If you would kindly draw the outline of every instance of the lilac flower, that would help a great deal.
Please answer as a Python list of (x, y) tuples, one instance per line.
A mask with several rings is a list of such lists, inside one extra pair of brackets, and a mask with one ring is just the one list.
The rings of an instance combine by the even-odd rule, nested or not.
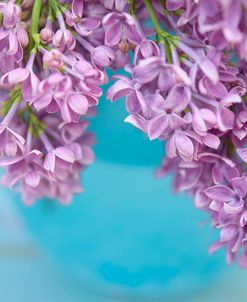
[(157, 78), (158, 88), (162, 91), (168, 91), (172, 86), (176, 84), (176, 80), (187, 85), (192, 84), (188, 76), (184, 70), (175, 65), (168, 65), (162, 57), (151, 57), (144, 60), (140, 61), (138, 65), (133, 69), (133, 77), (139, 82), (143, 84), (149, 83)]
[(105, 29), (105, 44), (108, 46), (114, 46), (118, 45), (121, 41), (123, 36), (123, 34), (130, 43), (138, 44), (141, 42), (141, 38), (135, 26), (135, 22), (134, 18), (130, 16), (130, 15), (123, 12), (124, 13), (118, 13), (114, 12), (106, 15), (102, 21)]
[(42, 154), (39, 150), (33, 150), (24, 155), (8, 159), (4, 159), (0, 161), (0, 167), (8, 167), (8, 173), (4, 176), (3, 183), (10, 187), (12, 187), (20, 180), (25, 182), (28, 186), (37, 187), (40, 181), (42, 173), (42, 169), (40, 169), (40, 165), (41, 161), (40, 161)]
[(187, 131), (176, 130), (171, 137), (168, 138), (166, 149), (168, 157), (172, 158), (177, 156), (177, 154), (185, 161), (191, 162), (192, 160), (197, 158), (197, 152), (198, 146), (201, 142), (200, 137), (195, 134), (195, 133)]
[[(95, 62), (108, 66), (107, 60), (114, 60), (114, 52), (103, 45), (92, 46), (95, 50), (94, 57), (95, 61), (86, 59), (77, 44), (71, 29), (66, 28), (63, 12), (55, 13), (57, 19), (54, 23), (48, 20), (38, 36), (39, 28), (30, 34), (30, 42), (21, 22), (22, 18), (21, 8), (32, 10), (32, 5), (24, 2), (20, 5), (15, 5), (14, 0), (7, 3), (0, 3), (0, 10), (4, 16), (0, 33), (0, 77), (1, 89), (6, 91), (1, 107), (2, 120), (0, 124), (0, 137), (2, 141), (0, 153), (1, 157), (1, 166), (5, 167), (6, 173), (2, 180), (4, 184), (11, 187), (15, 186), (21, 193), (25, 202), (29, 204), (44, 196), (57, 199), (65, 203), (70, 202), (74, 193), (82, 191), (79, 179), (80, 172), (95, 160), (91, 146), (94, 142), (90, 135), (85, 132), (88, 124), (80, 119), (82, 115), (88, 114), (89, 108), (97, 105), (101, 92), (99, 85), (103, 84), (106, 78), (105, 72), (97, 67)], [(82, 1), (74, 1), (72, 9), (72, 25), (82, 33), (84, 24), (87, 35), (91, 35), (93, 30), (100, 25), (100, 18), (82, 17), (83, 12)], [(35, 26), (28, 27), (35, 19), (32, 15), (32, 21), (27, 20), (27, 28), (33, 31)], [(48, 50), (39, 44), (39, 39), (48, 46)], [(86, 5), (85, 13), (89, 14)], [(103, 52), (108, 49), (108, 55)], [(91, 26), (90, 31), (87, 25)], [(56, 29), (55, 34), (52, 29)]]
[(0, 125), (0, 136), (1, 144), (0, 151), (5, 151), (6, 154), (13, 153), (14, 153), (14, 156), (17, 152), (17, 149), (15, 153), (13, 150), (14, 148), (14, 150), (18, 148), (22, 149), (25, 142), (25, 139), (20, 135), (16, 132), (7, 126), (3, 124), (4, 125)]
[(223, 210), (228, 214), (236, 214), (242, 211), (244, 204), (244, 200), (243, 200), (247, 193), (246, 181), (247, 183), (246, 177), (237, 177), (232, 179), (231, 184), (232, 182), (232, 188), (229, 187), (225, 185), (216, 185), (205, 190), (205, 194), (213, 201), (220, 204), (219, 205), (219, 206), (223, 205)]
[(165, 100), (160, 96), (162, 98), (160, 106), (161, 113), (149, 121), (147, 130), (149, 135), (150, 139), (154, 139), (159, 137), (170, 129), (174, 130), (181, 127), (188, 122), (179, 115), (187, 106), (190, 101), (191, 95), (190, 89), (188, 87), (181, 85), (175, 85), (170, 91), (166, 99)]
[(83, 1), (77, 0), (73, 0), (72, 3), (72, 10), (71, 12), (67, 11), (66, 14), (66, 21), (69, 26), (74, 26), (75, 30), (81, 35), (83, 36), (87, 36), (91, 34), (93, 30), (97, 29), (100, 25), (100, 21), (96, 18), (90, 18), (84, 17), (83, 19), (83, 14), (84, 6)]
[(55, 169), (68, 169), (70, 164), (73, 164), (75, 160), (74, 154), (73, 153), (69, 148), (63, 147), (62, 146), (55, 149), (54, 149), (47, 153), (44, 163), (44, 166), (45, 170), (53, 172), (55, 172)]
[(85, 131), (88, 126), (88, 122), (84, 121), (79, 121), (75, 123), (62, 123), (60, 126), (62, 140), (67, 144), (73, 143), (74, 142), (81, 137), (82, 137)]
[(239, 47), (243, 42), (246, 37), (246, 33), (243, 26), (246, 17), (241, 13), (246, 7), (245, 1), (238, 0), (238, 1), (231, 0), (226, 2), (221, 0), (213, 1), (201, 1), (197, 2), (187, 1), (168, 1), (166, 5), (167, 9), (172, 12), (177, 7), (182, 7), (186, 9), (177, 21), (178, 25), (182, 26), (188, 23), (198, 24), (198, 29), (201, 35), (204, 36), (208, 35), (213, 46), (219, 46), (224, 48), (231, 47), (236, 45), (241, 56), (241, 47)]
[(44, 80), (40, 83), (36, 97), (31, 100), (30, 104), (33, 104), (35, 108), (39, 111), (45, 109), (50, 113), (57, 113), (59, 110), (64, 121), (69, 122), (73, 120), (78, 120), (80, 116), (86, 114), (90, 105), (94, 105), (96, 102), (95, 97), (88, 94), (74, 91), (73, 90), (71, 78), (57, 73), (53, 73), (49, 78)]
[(194, 60), (201, 70), (209, 80), (211, 80), (213, 84), (217, 84), (217, 83), (219, 79), (219, 75), (217, 69), (217, 67), (211, 59), (206, 56), (200, 56), (196, 51), (184, 44), (180, 42), (178, 46), (180, 49), (192, 59)]

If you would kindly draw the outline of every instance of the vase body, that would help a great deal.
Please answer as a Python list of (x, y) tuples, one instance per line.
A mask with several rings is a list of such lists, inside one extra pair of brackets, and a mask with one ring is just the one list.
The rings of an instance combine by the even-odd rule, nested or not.
[[(64, 268), (66, 272), (79, 279), (83, 285), (103, 294), (117, 297), (141, 297), (143, 301), (160, 297), (173, 296), (175, 302), (175, 297), (198, 290), (216, 278), (224, 266), (224, 260), (222, 254), (208, 255), (207, 248), (215, 238), (215, 234), (208, 225), (200, 226), (207, 216), (194, 207), (191, 198), (183, 194), (175, 195), (172, 190), (172, 176), (157, 180), (152, 176), (163, 155), (164, 149), (162, 142), (150, 142), (142, 133), (122, 121), (126, 116), (123, 102), (111, 104), (103, 99), (96, 117), (92, 119), (92, 130), (96, 135), (97, 143), (95, 147), (97, 161), (83, 173), (82, 179), (85, 192), (76, 196), (70, 206), (64, 206), (57, 203), (44, 200), (31, 207), (26, 207), (19, 202), (19, 208), (34, 236)], [(4, 194), (11, 198), (18, 198), (14, 193), (4, 190)]]

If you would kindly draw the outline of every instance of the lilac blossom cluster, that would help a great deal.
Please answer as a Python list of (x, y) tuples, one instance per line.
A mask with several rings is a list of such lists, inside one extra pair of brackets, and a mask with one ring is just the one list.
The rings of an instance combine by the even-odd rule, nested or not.
[[(134, 61), (124, 67), (130, 76), (115, 75), (116, 82), (108, 90), (108, 97), (112, 102), (125, 96), (126, 108), (129, 114), (125, 121), (132, 124), (147, 134), (150, 140), (156, 139), (165, 140), (166, 156), (156, 174), (160, 177), (171, 172), (175, 175), (174, 188), (177, 192), (186, 191), (193, 196), (195, 205), (210, 214), (213, 226), (220, 230), (220, 239), (209, 248), (211, 253), (222, 247), (226, 247), (227, 262), (232, 263), (236, 258), (241, 267), (247, 268), (247, 150), (247, 111), (246, 102), (247, 74), (246, 63), (247, 57), (246, 48), (247, 26), (246, 1), (203, 1), (187, 1), (167, 0), (165, 4), (160, 1), (144, 1), (157, 33), (155, 42), (143, 31), (141, 43), (134, 49)], [(146, 12), (140, 11), (140, 18)], [(138, 10), (135, 18), (139, 19)]]
[(74, 193), (81, 193), (80, 175), (82, 170), (94, 161), (94, 155), (92, 148), (94, 141), (93, 135), (87, 131), (89, 117), (93, 115), (102, 93), (101, 86), (108, 82), (106, 67), (110, 67), (116, 69), (121, 68), (130, 61), (129, 50), (135, 48), (141, 40), (140, 34), (133, 30), (136, 25), (135, 18), (128, 13), (130, 6), (127, 1), (87, 0), (60, 1), (56, 0), (11, 0), (0, 2), (0, 83), (2, 99), (0, 109), (1, 118), (0, 129), (1, 141), (0, 150), (1, 154), (0, 167), (4, 167), (6, 172), (2, 179), (2, 183), (11, 188), (15, 187), (20, 191), (26, 204), (32, 204), (35, 200), (45, 197), (58, 200), (66, 204), (70, 202)]
[(220, 230), (220, 239), (209, 248), (211, 252), (225, 246), (229, 263), (237, 259), (241, 267), (247, 268), (247, 147), (247, 93), (247, 0), (241, 0), (86, 0), (11, 0), (0, 3), (0, 73), (1, 99), (0, 148), (1, 153), (0, 166), (7, 170), (2, 179), (4, 186), (18, 187), (27, 205), (44, 196), (57, 199), (64, 203), (69, 203), (74, 193), (81, 192), (80, 177), (81, 171), (95, 160), (92, 148), (95, 139), (87, 130), (90, 116), (94, 113), (102, 93), (101, 87), (108, 82), (107, 68), (115, 70), (124, 69), (130, 76), (114, 75), (115, 81), (108, 90), (107, 97), (113, 102), (125, 96), (127, 117), (125, 121), (140, 129), (152, 140), (157, 139), (165, 141), (166, 156), (157, 172), (158, 177), (171, 172), (175, 174), (174, 187), (176, 191), (186, 191), (194, 197), (195, 205), (210, 214), (213, 226)]
[[(2, 183), (10, 188), (17, 187), (21, 193), (25, 203), (30, 204), (36, 200), (45, 196), (59, 200), (63, 203), (69, 203), (74, 193), (78, 193), (82, 191), (80, 183), (80, 174), (83, 169), (94, 161), (94, 154), (92, 150), (94, 139), (91, 133), (87, 132), (88, 122), (87, 117), (92, 115), (102, 93), (100, 86), (106, 82), (107, 78), (105, 71), (101, 66), (106, 66), (114, 56), (110, 49), (101, 49), (101, 42), (97, 42), (97, 33), (91, 33), (101, 26), (102, 15), (106, 10), (102, 3), (102, 9), (96, 8), (92, 10), (89, 1), (84, 5), (83, 1), (73, 1), (72, 5), (66, 2), (48, 1), (36, 1), (28, 0), (19, 2), (10, 0), (5, 2), (0, 2), (1, 21), (0, 38), (0, 58), (1, 112), (2, 118), (0, 126), (1, 143), (0, 147), (1, 155), (0, 166), (5, 168), (6, 172), (2, 179)], [(92, 47), (88, 40), (94, 40), (99, 46)]]

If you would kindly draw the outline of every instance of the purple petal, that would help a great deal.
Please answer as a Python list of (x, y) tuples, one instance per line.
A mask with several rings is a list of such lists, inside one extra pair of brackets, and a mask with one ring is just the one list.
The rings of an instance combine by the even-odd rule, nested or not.
[(225, 107), (220, 107), (218, 111), (217, 112), (217, 122), (220, 130), (224, 132), (229, 130), (233, 128), (234, 120), (234, 113), (229, 109)]
[(246, 196), (247, 192), (247, 182), (246, 177), (237, 177), (233, 178), (231, 182), (232, 182), (232, 185), (234, 190), (238, 195), (239, 196), (242, 198), (244, 198)]
[(145, 132), (147, 131), (146, 128), (147, 128), (147, 124), (146, 120), (145, 120), (139, 116), (134, 114), (130, 114), (124, 121), (131, 124)]
[(92, 32), (93, 30), (97, 29), (100, 25), (100, 21), (96, 19), (92, 18), (84, 18), (80, 20), (80, 22), (75, 24), (75, 28), (78, 33), (83, 36), (89, 36)]
[(44, 162), (44, 168), (48, 171), (54, 172), (55, 168), (55, 154), (51, 152), (49, 152), (46, 156)]
[(133, 78), (139, 82), (143, 83), (143, 84), (151, 82), (153, 80), (159, 75), (160, 71), (161, 64), (160, 63), (160, 58), (158, 57), (150, 57), (152, 58), (147, 58), (143, 60), (141, 60), (137, 66), (133, 68)]
[(113, 51), (110, 47), (104, 46), (99, 46), (95, 48), (94, 49), (92, 53), (92, 58), (93, 62), (97, 65), (107, 67), (105, 66), (110, 66), (113, 61), (114, 61), (115, 57), (115, 55)]
[(81, 115), (85, 115), (88, 110), (88, 101), (86, 97), (79, 93), (73, 93), (69, 98), (69, 105), (72, 110), (73, 111), (78, 114)]
[(35, 188), (39, 185), (41, 177), (40, 178), (40, 174), (33, 170), (30, 172), (29, 172), (25, 178), (25, 180), (26, 184), (30, 186), (31, 187)]
[(207, 108), (203, 108), (201, 109), (200, 110), (200, 114), (205, 121), (211, 124), (215, 124), (216, 122), (216, 117), (215, 113), (211, 110)]
[(190, 86), (192, 85), (192, 82), (190, 78), (186, 72), (182, 68), (178, 66), (173, 64), (171, 67), (174, 72), (175, 72), (179, 80), (182, 81), (185, 85)]
[(194, 153), (194, 146), (191, 140), (185, 135), (181, 133), (177, 133), (175, 137), (175, 141), (178, 152), (182, 159), (186, 161), (192, 161)]
[(228, 202), (234, 199), (235, 197), (234, 191), (228, 187), (224, 185), (215, 185), (205, 190), (205, 193), (210, 199), (222, 202)]
[[(67, 102), (63, 100), (62, 99), (59, 103), (59, 107), (60, 109), (61, 115), (64, 121), (70, 123), (72, 120), (71, 113), (68, 106)], [(53, 112), (53, 108), (52, 106), (51, 112)], [(56, 107), (55, 108), (56, 110)]]
[(213, 149), (217, 150), (219, 148), (220, 144), (220, 140), (217, 136), (210, 133), (207, 133), (206, 135), (202, 137), (202, 140), (205, 145)]
[(224, 204), (224, 209), (227, 214), (229, 214), (233, 215), (238, 214), (243, 210), (244, 204), (244, 200), (240, 199), (241, 200), (233, 200), (229, 202), (225, 203)]
[(22, 94), (25, 100), (27, 100), (27, 101), (31, 99), (35, 96), (37, 95), (38, 87), (39, 83), (40, 83), (39, 79), (34, 72), (31, 71), (28, 78), (24, 81), (23, 80), (22, 87)]
[(232, 104), (242, 103), (242, 98), (237, 94), (230, 94), (226, 95), (221, 101), (221, 105), (222, 103), (223, 105), (228, 107), (229, 106), (234, 105)]
[(246, 163), (247, 163), (247, 148), (239, 148), (241, 149), (237, 149), (237, 152), (241, 159)]
[(227, 242), (231, 240), (238, 234), (239, 230), (237, 226), (235, 225), (229, 225), (225, 227), (221, 230), (220, 237), (222, 242)]
[(112, 102), (117, 100), (129, 94), (134, 90), (130, 83), (126, 81), (122, 80), (118, 80), (108, 89), (107, 94), (107, 98), (111, 100)]
[(40, 157), (38, 158), (42, 157), (42, 152), (38, 150), (35, 149), (23, 156), (19, 156), (17, 157), (4, 159), (0, 160), (0, 167), (9, 166), (13, 165), (22, 161), (26, 159), (27, 161), (29, 158), (30, 162), (33, 158)]
[(122, 34), (122, 24), (120, 21), (113, 24), (108, 28), (106, 29), (105, 36), (105, 44), (108, 46), (116, 46), (120, 42)]
[(74, 163), (74, 161), (75, 161), (73, 152), (69, 149), (65, 147), (61, 147), (63, 146), (59, 147), (53, 150), (53, 153), (59, 158), (65, 161), (70, 163)]
[(185, 125), (189, 123), (185, 120), (185, 119), (174, 113), (173, 113), (169, 115), (168, 114), (169, 120), (169, 124), (170, 128), (174, 130), (180, 128)]
[(213, 180), (215, 184), (220, 184), (224, 181), (224, 177), (223, 173), (222, 168), (218, 163), (216, 163), (213, 168), (212, 170), (212, 174)]
[(126, 108), (129, 113), (131, 113), (136, 114), (140, 112), (141, 108), (140, 104), (136, 95), (136, 93), (131, 93), (131, 94), (127, 96), (126, 101)]
[(200, 68), (203, 72), (212, 82), (212, 83), (216, 84), (219, 80), (219, 76), (218, 71), (216, 67), (211, 60), (210, 60), (206, 57), (205, 57), (199, 62), (199, 66)]
[(83, 0), (73, 0), (72, 5), (72, 11), (74, 15), (78, 15), (76, 16), (82, 17), (84, 5)]
[(245, 212), (241, 215), (240, 222), (240, 224), (243, 228), (247, 223), (247, 211), (243, 211)]
[(11, 129), (12, 128), (7, 127), (6, 128), (8, 131), (9, 132), (23, 145), (25, 144), (25, 139), (20, 135), (16, 132)]
[(226, 179), (230, 184), (232, 180), (232, 179), (236, 177), (239, 177), (240, 176), (240, 172), (239, 171), (236, 167), (236, 166), (225, 165), (224, 170), (224, 175)]
[(82, 163), (88, 165), (94, 162), (95, 160), (95, 155), (92, 149), (88, 146), (83, 146), (82, 149)]
[(204, 192), (198, 190), (195, 195), (194, 202), (195, 206), (199, 208), (202, 208), (207, 207), (210, 202), (210, 200), (206, 195)]
[(173, 158), (177, 156), (177, 150), (176, 146), (175, 137), (176, 137), (174, 133), (168, 140), (166, 146), (166, 152), (168, 157)]
[(191, 91), (187, 86), (181, 85), (175, 85), (170, 91), (165, 102), (165, 109), (171, 109), (173, 112), (178, 113), (179, 113), (184, 110), (187, 106), (191, 98)]
[(218, 82), (215, 84), (210, 81), (211, 80), (206, 79), (204, 82), (204, 84), (207, 90), (210, 95), (216, 98), (224, 98), (226, 96), (228, 92), (224, 84), (220, 82)]
[(196, 110), (193, 115), (192, 118), (192, 122), (194, 130), (199, 134), (203, 134), (203, 133), (207, 132), (207, 127), (205, 122), (199, 111), (200, 110)]
[(48, 93), (44, 93), (41, 97), (39, 97), (33, 101), (33, 104), (36, 110), (39, 111), (44, 109), (51, 103), (52, 99), (52, 93), (50, 92), (46, 92)]
[(7, 87), (18, 84), (24, 81), (29, 76), (29, 72), (27, 69), (23, 68), (18, 68), (2, 76), (0, 80), (0, 85)]
[(211, 254), (215, 252), (224, 246), (224, 243), (223, 243), (219, 241), (215, 242), (209, 247), (209, 254)]
[(125, 29), (125, 33), (128, 40), (134, 44), (138, 44), (137, 45), (141, 43), (141, 38), (136, 29), (135, 28), (135, 27), (128, 25), (130, 24), (125, 23), (124, 27)]
[(155, 139), (161, 136), (164, 131), (168, 128), (169, 124), (169, 119), (167, 114), (165, 113), (163, 113), (154, 118), (150, 121), (148, 123), (147, 132), (150, 139), (151, 140)]

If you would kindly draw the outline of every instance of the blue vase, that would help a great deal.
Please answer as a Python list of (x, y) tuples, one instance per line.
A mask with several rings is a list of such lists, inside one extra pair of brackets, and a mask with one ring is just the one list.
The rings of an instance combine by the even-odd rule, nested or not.
[[(171, 296), (175, 297), (190, 293), (208, 285), (210, 281), (215, 279), (224, 266), (224, 260), (221, 253), (209, 256), (207, 250), (208, 246), (215, 238), (215, 232), (211, 230), (209, 226), (199, 227), (199, 225), (207, 216), (194, 207), (191, 198), (183, 194), (175, 195), (171, 188), (172, 177), (168, 177), (158, 180), (153, 177), (154, 170), (159, 164), (164, 152), (162, 142), (151, 142), (140, 132), (128, 124), (123, 123), (126, 113), (123, 101), (111, 104), (103, 99), (99, 108), (97, 117), (93, 119), (91, 128), (96, 134), (98, 143), (95, 147), (97, 161), (83, 173), (83, 184), (86, 192), (75, 197), (72, 204), (66, 207), (54, 202), (44, 200), (31, 207), (26, 207), (20, 204), (20, 209), (34, 235), (49, 252), (53, 256), (55, 261), (59, 261), (71, 276), (76, 276), (83, 284), (94, 291), (116, 296), (116, 302), (118, 297), (132, 297), (153, 298)], [(3, 191), (10, 196), (17, 196), (10, 192)]]

